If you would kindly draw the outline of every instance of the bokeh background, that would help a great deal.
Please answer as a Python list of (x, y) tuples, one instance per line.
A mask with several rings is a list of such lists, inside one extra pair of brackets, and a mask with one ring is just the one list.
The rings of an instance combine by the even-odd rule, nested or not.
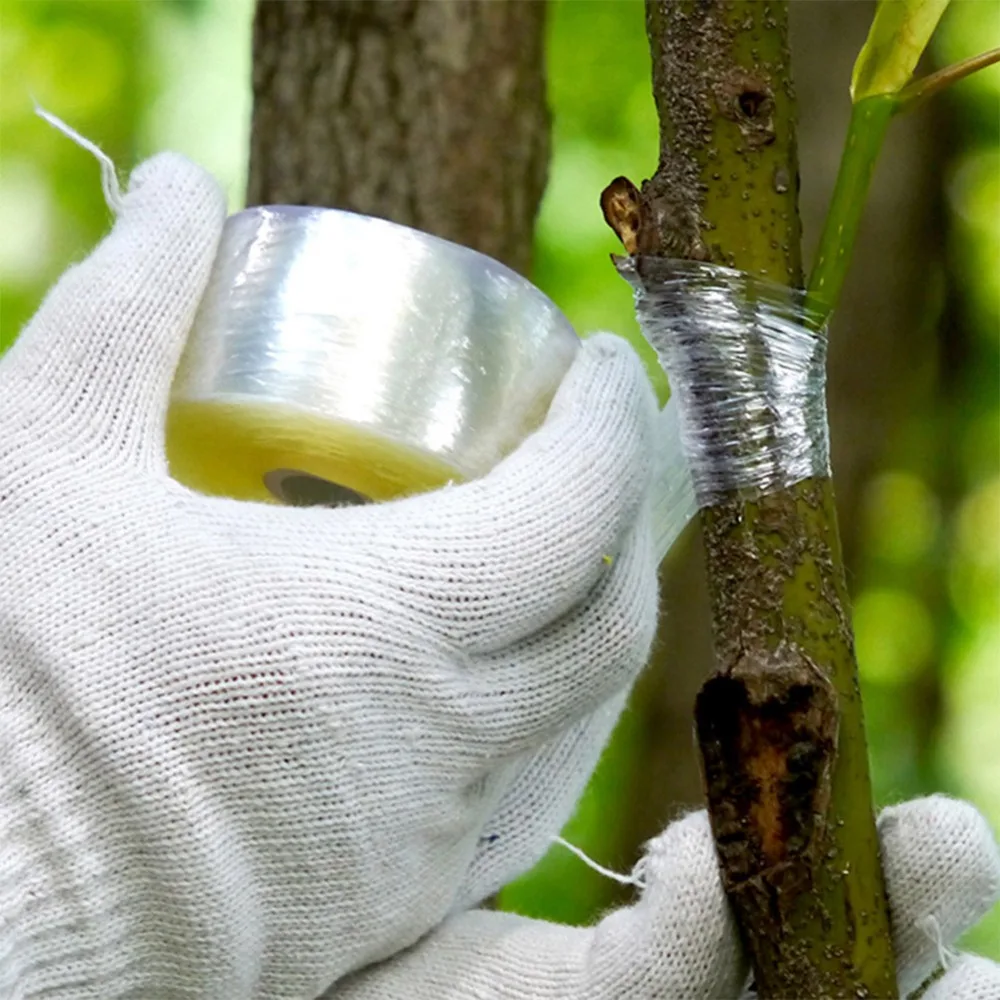
[[(1000, 67), (976, 75), (894, 125), (878, 170), (855, 264), (832, 330), (829, 395), (834, 464), (878, 804), (936, 791), (969, 798), (1000, 828)], [(250, 0), (0, 0), (0, 347), (10, 344), (56, 276), (87, 253), (110, 225), (95, 161), (32, 114), (33, 98), (101, 145), (124, 171), (164, 147), (184, 152), (216, 174), (234, 210), (242, 206), (250, 119)], [(554, 156), (537, 232), (534, 278), (582, 331), (605, 328), (637, 338), (629, 292), (607, 263), (618, 246), (601, 219), (597, 195), (619, 173), (641, 182), (656, 166), (656, 130), (641, 4), (633, 0), (554, 0), (548, 27), (549, 96), (554, 116)], [(800, 101), (803, 217), (807, 255), (818, 233), (846, 126), (850, 67), (868, 29), (871, 3), (793, 2), (793, 56)], [(690, 782), (677, 777), (693, 768), (690, 735), (683, 731), (679, 744), (690, 758), (658, 769), (645, 767), (649, 744), (662, 736), (630, 710), (565, 835), (605, 865), (627, 869), (638, 847), (622, 835), (635, 811), (658, 802), (653, 820), (661, 825), (698, 800)], [(501, 894), (502, 906), (580, 924), (594, 919), (620, 893), (556, 846), (536, 871)], [(1000, 5), (990, 0), (954, 0), (935, 37), (926, 70), (1000, 45)], [(680, 661), (676, 684), (655, 695), (676, 703), (659, 724), (683, 728), (699, 678)], [(1000, 907), (964, 943), (1000, 960)], [(683, 649), (685, 621), (679, 621), (676, 642)]]

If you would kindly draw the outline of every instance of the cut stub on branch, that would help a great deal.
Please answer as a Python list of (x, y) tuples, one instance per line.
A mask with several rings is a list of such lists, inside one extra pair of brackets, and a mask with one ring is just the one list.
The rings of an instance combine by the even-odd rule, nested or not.
[(619, 175), (602, 191), (600, 202), (605, 221), (616, 234), (629, 255), (637, 254), (640, 244), (640, 235), (643, 225), (644, 206), (640, 192), (628, 178)]
[[(766, 960), (758, 963), (758, 974), (781, 955), (783, 964), (788, 962), (788, 939), (795, 929), (791, 921), (804, 895), (816, 892), (815, 869), (837, 855), (827, 826), (838, 731), (838, 699), (834, 687), (818, 667), (797, 650), (785, 644), (775, 652), (745, 653), (731, 670), (713, 676), (698, 694), (695, 712), (711, 821), (727, 895), (739, 912), (739, 922), (751, 953)], [(802, 954), (797, 976), (800, 986), (817, 977), (807, 954)], [(816, 980), (811, 996), (824, 996), (824, 984)], [(817, 925), (822, 926), (824, 914), (818, 913)], [(782, 977), (787, 983), (787, 964)]]
[(768, 939), (782, 936), (786, 914), (800, 894), (813, 890), (812, 871), (826, 848), (826, 825), (837, 740), (838, 708), (836, 691), (824, 674), (799, 651), (786, 645), (773, 652), (745, 653), (731, 670), (716, 675), (705, 684), (696, 700), (696, 723), (703, 754), (706, 786), (714, 834), (724, 861), (723, 876), (730, 899), (754, 918), (743, 925), (753, 934)]

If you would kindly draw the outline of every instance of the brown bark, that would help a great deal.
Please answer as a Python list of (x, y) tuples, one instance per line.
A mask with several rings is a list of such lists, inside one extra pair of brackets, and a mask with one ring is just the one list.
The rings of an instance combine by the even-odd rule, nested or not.
[[(942, 140), (942, 103), (931, 102), (893, 123), (874, 178), (853, 263), (831, 326), (828, 372), (828, 397), (832, 462), (836, 477), (836, 500), (848, 580), (853, 587), (864, 567), (863, 504), (865, 484), (897, 458), (886, 452), (914, 411), (913, 399), (927, 399), (915, 408), (922, 412), (933, 405), (937, 329), (925, 317), (936, 314), (938, 284), (927, 279), (942, 266), (940, 174), (950, 145)], [(642, 733), (636, 759), (627, 772), (632, 810), (620, 820), (620, 846), (607, 857), (625, 871), (640, 858), (644, 845), (679, 809), (703, 804), (697, 745), (691, 730), (695, 694), (714, 666), (701, 532), (697, 525), (676, 548), (663, 575), (662, 619), (653, 660), (640, 681), (628, 711)], [(800, 204), (804, 258), (810, 261), (831, 193), (850, 112), (847, 80), (876, 8), (873, 1), (846, 3), (838, 0), (790, 4), (791, 52), (800, 110), (797, 134), (801, 172)], [(906, 718), (918, 719), (916, 738), (926, 778), (930, 774), (940, 697), (935, 675), (923, 679), (920, 690), (874, 691), (879, 720), (892, 713), (881, 703), (904, 698)], [(899, 726), (869, 733), (874, 744), (888, 747), (875, 761), (898, 756)], [(607, 895), (589, 919), (614, 902), (629, 899), (629, 893), (606, 881)], [(941, 605), (935, 583), (926, 597), (931, 607)], [(899, 781), (894, 772), (880, 776), (883, 782)]]
[(248, 203), (309, 204), (344, 208), (406, 224), (482, 251), (527, 275), (530, 268), (533, 224), (546, 181), (550, 127), (543, 66), (545, 3), (412, 0), (317, 0), (266, 0), (258, 5), (254, 27), (253, 113)]
[[(828, 478), (818, 476), (765, 496), (733, 491), (707, 505), (701, 515), (719, 671), (702, 689), (695, 706), (709, 808), (725, 885), (751, 955), (761, 997), (889, 996), (895, 985), (886, 903), (878, 859), (857, 678), (832, 488)], [(659, 286), (669, 257), (718, 262), (771, 282), (800, 286), (801, 269), (795, 110), (787, 36), (788, 4), (777, 0), (647, 0), (647, 24), (653, 64), (654, 97), (660, 120), (660, 157), (656, 174), (638, 190), (623, 178), (613, 182), (604, 212), (634, 258), (635, 274), (647, 290)], [(752, 444), (734, 441), (734, 459)]]

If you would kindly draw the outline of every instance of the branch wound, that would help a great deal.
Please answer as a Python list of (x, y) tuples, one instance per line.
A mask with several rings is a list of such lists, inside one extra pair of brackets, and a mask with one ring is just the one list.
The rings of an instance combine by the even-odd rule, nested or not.
[(786, 646), (774, 654), (744, 655), (732, 670), (712, 677), (701, 690), (696, 707), (696, 720), (705, 763), (707, 788), (716, 836), (725, 861), (724, 876), (731, 894), (751, 885), (781, 890), (782, 911), (798, 893), (811, 889), (810, 869), (814, 856), (826, 833), (823, 821), (829, 801), (831, 770), (836, 748), (837, 697), (830, 683), (800, 652)]

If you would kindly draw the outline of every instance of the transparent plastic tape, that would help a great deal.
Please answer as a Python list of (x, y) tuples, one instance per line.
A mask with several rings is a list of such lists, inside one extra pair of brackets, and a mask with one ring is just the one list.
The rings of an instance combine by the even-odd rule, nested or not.
[(653, 490), (652, 519), (655, 551), (660, 562), (665, 558), (681, 534), (697, 513), (698, 509), (693, 480), (681, 438), (679, 408), (675, 397), (671, 397), (659, 416), (656, 433), (655, 470), (656, 482)]
[[(247, 500), (331, 506), (390, 499), (482, 476), (543, 421), (554, 394), (579, 350), (580, 339), (560, 310), (530, 282), (495, 261), (469, 249), (387, 221), (335, 210), (266, 205), (239, 213), (227, 220), (213, 269), (175, 378), (167, 424), (167, 451), (174, 476), (198, 491)], [(654, 532), (659, 553), (664, 556), (697, 509), (679, 434), (676, 404), (663, 411), (657, 438)]]
[(638, 256), (619, 263), (620, 272), (633, 285), (638, 322), (669, 377), (681, 446), (689, 467), (698, 506), (710, 506), (733, 494), (756, 496), (772, 493), (809, 478), (829, 475), (829, 448), (825, 393), (826, 331), (805, 305), (805, 294), (719, 265)]
[(534, 285), (499, 262), (470, 249), (389, 221), (339, 210), (293, 206), (261, 206), (242, 211), (226, 221), (211, 274), (175, 377), (167, 426), (167, 450), (173, 476), (198, 491), (246, 500), (308, 504), (384, 501), (484, 475), (542, 422), (552, 399), (580, 346), (570, 322)]

